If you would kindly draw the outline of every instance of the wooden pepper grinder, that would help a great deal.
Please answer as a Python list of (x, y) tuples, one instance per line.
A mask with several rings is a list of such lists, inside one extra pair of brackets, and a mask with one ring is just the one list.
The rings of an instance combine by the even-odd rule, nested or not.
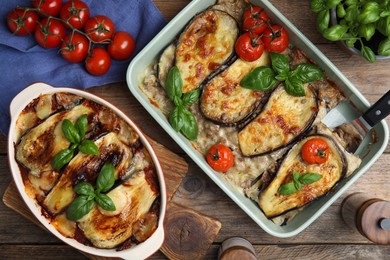
[(238, 259), (243, 260), (254, 260), (258, 259), (256, 257), (255, 250), (251, 243), (245, 239), (240, 237), (233, 237), (226, 239), (222, 244), (219, 249), (218, 256), (218, 260), (234, 260)]
[(346, 224), (352, 229), (357, 231), (374, 243), (379, 244), (390, 244), (390, 202), (383, 199), (373, 198), (366, 194), (361, 192), (357, 192), (346, 197), (342, 203), (341, 208), (341, 215)]

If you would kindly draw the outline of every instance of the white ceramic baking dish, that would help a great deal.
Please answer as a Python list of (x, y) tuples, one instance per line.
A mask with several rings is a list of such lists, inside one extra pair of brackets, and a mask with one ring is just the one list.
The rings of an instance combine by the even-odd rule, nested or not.
[[(216, 2), (215, 0), (194, 0), (179, 13), (133, 60), (127, 70), (127, 83), (131, 92), (153, 117), (212, 180), (236, 203), (266, 232), (277, 237), (290, 237), (296, 235), (307, 227), (316, 219), (347, 189), (361, 176), (365, 173), (383, 152), (387, 145), (389, 134), (387, 125), (383, 121), (374, 128), (379, 138), (363, 159), (361, 166), (349, 177), (344, 179), (335, 187), (334, 191), (312, 203), (301, 212), (290, 222), (284, 226), (280, 226), (266, 218), (256, 203), (236, 190), (224, 179), (222, 175), (215, 172), (210, 168), (202, 155), (194, 149), (186, 138), (173, 130), (168, 121), (161, 111), (151, 104), (147, 97), (140, 91), (141, 77), (146, 67), (158, 58), (163, 49), (169, 44), (195, 14), (205, 9)], [(286, 18), (268, 1), (252, 0), (253, 4), (263, 7), (272, 20), (280, 24), (287, 29), (291, 43), (297, 47), (305, 51), (307, 55), (317, 62), (320, 67), (325, 70), (328, 77), (336, 82), (351, 102), (361, 111), (365, 111), (369, 105), (368, 101), (319, 49), (315, 46)], [(370, 141), (366, 138), (364, 145)], [(354, 111), (343, 111), (351, 114)]]
[[(13, 100), (10, 105), (11, 121), (8, 139), (8, 152), (9, 164), (14, 181), (20, 194), (30, 210), (43, 226), (60, 239), (71, 246), (83, 252), (97, 256), (108, 257), (114, 257), (126, 259), (144, 259), (150, 256), (160, 248), (164, 239), (164, 233), (163, 222), (166, 210), (166, 187), (163, 172), (154, 150), (141, 131), (125, 114), (116, 107), (103, 99), (96, 96), (85, 91), (69, 88), (55, 88), (49, 85), (42, 83), (36, 83), (29, 86), (19, 93)], [(114, 249), (100, 249), (83, 245), (74, 239), (65, 237), (52, 226), (47, 219), (42, 214), (41, 207), (26, 194), (20, 170), (15, 158), (15, 151), (14, 146), (17, 141), (16, 131), (14, 131), (16, 125), (16, 121), (19, 115), (26, 106), (34, 99), (43, 94), (57, 93), (55, 92), (66, 92), (81, 96), (105, 106), (111, 109), (124, 120), (139, 134), (141, 142), (150, 154), (156, 169), (160, 186), (161, 202), (158, 226), (157, 230), (144, 242), (122, 251), (117, 251)]]

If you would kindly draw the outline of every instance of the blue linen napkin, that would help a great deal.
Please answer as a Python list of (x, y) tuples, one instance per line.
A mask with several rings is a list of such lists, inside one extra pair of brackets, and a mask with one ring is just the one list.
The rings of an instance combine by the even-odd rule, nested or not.
[[(31, 6), (31, 0), (1, 0), (0, 5), (0, 92), (0, 131), (7, 136), (10, 121), (9, 106), (14, 96), (30, 84), (36, 82), (44, 82), (53, 86), (61, 86), (84, 89), (114, 82), (125, 81), (126, 70), (131, 60), (121, 61), (112, 60), (111, 68), (107, 74), (100, 76), (92, 76), (85, 71), (83, 62), (75, 64), (67, 62), (58, 52), (58, 48), (52, 49), (44, 49), (36, 43), (33, 36), (17, 36), (12, 34), (7, 27), (6, 18), (9, 12), (17, 6)], [(166, 22), (160, 12), (150, 0), (83, 0), (90, 8), (90, 16), (106, 15), (114, 22), (116, 31), (125, 31), (131, 34), (136, 41), (136, 48), (133, 57), (165, 26)]]

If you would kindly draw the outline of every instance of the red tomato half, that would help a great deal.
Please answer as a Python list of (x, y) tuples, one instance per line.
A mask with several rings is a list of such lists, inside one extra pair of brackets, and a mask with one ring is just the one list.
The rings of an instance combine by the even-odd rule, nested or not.
[(280, 53), (282, 52), (288, 47), (289, 43), (289, 39), (287, 31), (281, 26), (279, 25), (271, 25), (273, 26), (267, 28), (264, 32), (262, 38), (265, 48), (268, 52), (275, 52)]
[[(62, 7), (60, 11), (60, 18), (63, 20), (67, 20), (71, 26), (72, 26), (77, 29), (82, 29), (89, 18), (90, 16), (90, 12), (89, 8), (83, 1), (77, 0), (72, 0), (67, 2), (62, 6)], [(66, 25), (66, 27), (68, 27), (69, 28), (70, 27)]]
[(242, 34), (237, 40), (235, 44), (235, 50), (238, 56), (242, 59), (246, 61), (251, 62), (256, 60), (261, 57), (262, 54), (264, 50), (264, 46), (263, 43), (260, 38), (256, 36), (251, 33), (247, 32), (247, 33)]
[(88, 19), (85, 25), (84, 31), (85, 31), (92, 41), (99, 43), (101, 43), (111, 39), (114, 32), (115, 28), (114, 24), (111, 19), (106, 16), (96, 16)]
[(222, 144), (216, 144), (212, 146), (211, 146), (208, 151), (206, 155), (206, 159), (208, 163), (215, 171), (222, 172), (226, 172), (233, 166), (234, 162), (234, 156), (230, 148)]
[(119, 31), (121, 32), (117, 32), (113, 35), (112, 42), (112, 43), (108, 45), (108, 51), (110, 55), (113, 59), (122, 60), (124, 60), (130, 58), (135, 48), (135, 42), (132, 36), (126, 32)]
[[(32, 0), (32, 3), (33, 7), (38, 8), (44, 13), (48, 15), (55, 16), (57, 16), (59, 13), (61, 9), (62, 5), (62, 0)], [(44, 17), (46, 16), (42, 14), (39, 13), (39, 12), (37, 13)]]
[(23, 8), (19, 7), (17, 7), (8, 14), (7, 19), (7, 24), (10, 31), (17, 35), (26, 35), (31, 34), (34, 32), (35, 28), (36, 27), (39, 20), (39, 18), (36, 12), (32, 11), (28, 11)]
[(79, 62), (83, 61), (87, 56), (88, 55), (89, 43), (88, 39), (84, 36), (78, 33), (74, 33), (74, 34), (71, 33), (66, 36), (61, 46), (61, 50), (60, 50), (63, 57), (70, 62), (76, 63)]
[(98, 76), (101, 75), (105, 74), (109, 69), (111, 65), (111, 59), (108, 53), (105, 49), (101, 48), (94, 48), (92, 51), (91, 56), (88, 57), (85, 62), (86, 68), (86, 69), (90, 74)]
[(329, 152), (329, 147), (328, 143), (324, 140), (320, 138), (313, 138), (309, 140), (302, 146), (301, 151), (301, 155), (303, 160), (309, 164), (321, 164), (327, 161), (328, 160)]
[(261, 7), (249, 5), (244, 11), (243, 18), (243, 30), (246, 31), (250, 31), (258, 35), (262, 34), (267, 27), (267, 23), (268, 23), (270, 19), (269, 18), (265, 11)]
[(35, 30), (34, 36), (39, 45), (46, 48), (54, 48), (60, 46), (62, 42), (62, 39), (64, 39), (66, 32), (66, 30), (64, 26), (60, 21), (46, 18), (45, 17), (38, 25)]

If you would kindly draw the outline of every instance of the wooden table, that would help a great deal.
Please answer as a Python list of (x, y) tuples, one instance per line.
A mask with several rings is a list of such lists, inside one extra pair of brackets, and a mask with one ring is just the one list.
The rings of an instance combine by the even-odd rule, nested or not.
[[(388, 173), (390, 168), (390, 145), (385, 152), (366, 174), (362, 177), (320, 217), (310, 226), (298, 235), (287, 239), (276, 238), (269, 235), (260, 228), (204, 174), (187, 155), (171, 139), (129, 92), (125, 82), (107, 85), (91, 88), (90, 91), (112, 102), (130, 116), (144, 131), (148, 135), (178, 154), (184, 157), (189, 164), (189, 172), (179, 188), (173, 201), (192, 208), (204, 214), (220, 220), (222, 227), (217, 238), (207, 253), (207, 259), (216, 259), (218, 247), (224, 239), (234, 236), (241, 236), (247, 239), (254, 245), (259, 259), (315, 259), (324, 258), (337, 259), (390, 259), (390, 246), (374, 245), (359, 234), (350, 230), (343, 222), (339, 214), (340, 204), (345, 196), (353, 192), (362, 191), (385, 199), (390, 200), (390, 177)], [(317, 46), (345, 75), (366, 97), (370, 102), (374, 102), (390, 88), (390, 76), (389, 71), (390, 61), (379, 61), (374, 64), (370, 64), (355, 56), (351, 56), (340, 50), (338, 46), (323, 39), (315, 29), (315, 17), (309, 8), (309, 1), (305, 0), (290, 1), (286, 0), (272, 0), (271, 2)], [(0, 259), (85, 259), (84, 255), (64, 244), (55, 237), (35, 225), (0, 203)], [(8, 167), (6, 137), (0, 135), (0, 191), (2, 195), (11, 181), (10, 171)], [(191, 1), (188, 0), (153, 0), (165, 17), (169, 20)], [(164, 259), (164, 255), (160, 251), (150, 258), (154, 259)], [(390, 123), (389, 117), (386, 123)]]

